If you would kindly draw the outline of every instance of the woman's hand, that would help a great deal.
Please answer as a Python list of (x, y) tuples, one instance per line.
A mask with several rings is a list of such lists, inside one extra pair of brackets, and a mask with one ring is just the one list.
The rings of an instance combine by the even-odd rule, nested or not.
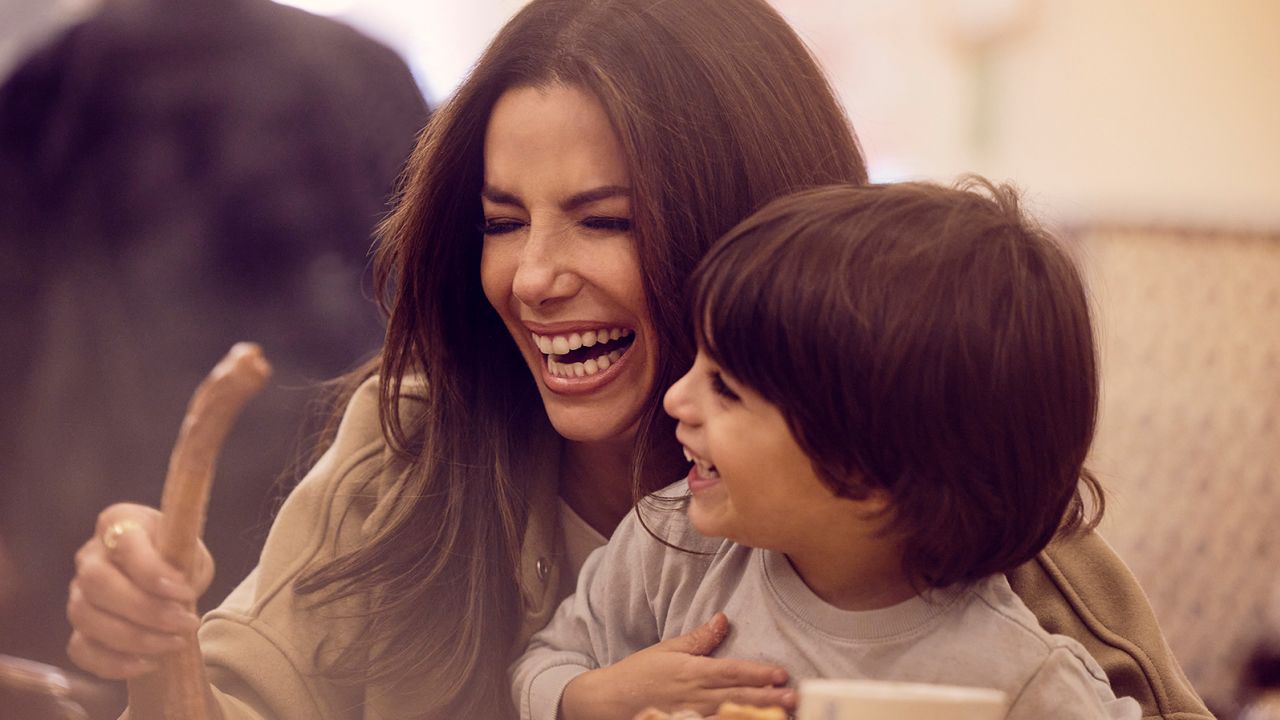
[(98, 516), (95, 535), (75, 554), (76, 573), (70, 586), (66, 612), (73, 629), (67, 648), (68, 656), (80, 667), (105, 679), (130, 679), (155, 670), (158, 656), (180, 649), (186, 641), (183, 636), (198, 627), (199, 621), (194, 609), (195, 600), (207, 589), (213, 577), (213, 560), (202, 542), (191, 580), (162, 559), (155, 544), (161, 514), (154, 508), (132, 504), (118, 504), (109, 507)]
[(724, 613), (717, 613), (711, 620), (690, 632), (638, 652), (612, 665), (579, 675), (566, 686), (560, 704), (560, 720), (629, 720), (646, 708), (655, 707), (665, 710), (690, 709), (709, 716), (725, 701), (761, 706), (779, 705), (789, 710), (796, 706), (796, 692), (782, 686), (788, 679), (786, 671), (778, 666), (751, 661), (705, 657), (719, 645), (728, 633), (728, 621)]

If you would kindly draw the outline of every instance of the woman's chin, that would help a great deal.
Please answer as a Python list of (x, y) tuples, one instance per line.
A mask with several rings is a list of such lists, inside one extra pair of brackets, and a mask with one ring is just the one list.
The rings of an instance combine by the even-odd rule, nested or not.
[(586, 444), (602, 444), (627, 443), (629, 447), (636, 437), (639, 418), (621, 421), (616, 413), (604, 412), (592, 412), (585, 409), (566, 409), (554, 407), (548, 404), (546, 408), (553, 429), (567, 441)]

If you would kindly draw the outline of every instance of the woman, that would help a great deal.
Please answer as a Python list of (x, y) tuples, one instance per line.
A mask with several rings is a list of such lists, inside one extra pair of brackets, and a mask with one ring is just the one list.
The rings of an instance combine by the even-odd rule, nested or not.
[[(389, 327), (377, 377), (356, 391), (333, 443), (278, 515), (258, 569), (204, 622), (200, 636), (216, 703), (226, 718), (503, 717), (511, 712), (505, 666), (569, 591), (584, 553), (610, 533), (638, 494), (663, 486), (684, 471), (673, 435), (658, 406), (663, 391), (691, 362), (692, 348), (683, 310), (685, 278), (715, 238), (765, 201), (796, 188), (832, 182), (865, 182), (865, 170), (854, 136), (824, 77), (792, 30), (761, 0), (534, 0), (504, 27), (455, 96), (433, 116), (412, 159), (398, 207), (383, 228), (377, 271)], [(127, 505), (103, 511), (96, 536), (82, 548), (67, 610), (75, 629), (68, 650), (80, 665), (107, 678), (137, 675), (194, 620), (171, 602), (196, 596), (212, 571), (187, 584), (157, 560), (149, 537), (155, 511)], [(637, 704), (687, 703), (707, 710), (726, 698), (755, 703), (793, 702), (781, 668), (742, 660), (706, 658), (726, 629), (711, 623), (691, 635), (645, 651), (614, 666), (623, 686), (652, 688), (640, 698), (617, 698), (619, 717)]]

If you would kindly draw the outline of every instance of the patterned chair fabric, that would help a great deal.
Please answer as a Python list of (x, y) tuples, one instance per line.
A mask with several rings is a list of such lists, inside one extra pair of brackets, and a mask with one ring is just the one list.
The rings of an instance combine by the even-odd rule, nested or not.
[(1074, 233), (1095, 302), (1102, 360), (1103, 398), (1098, 434), (1089, 464), (1109, 490), (1107, 515), (1100, 530), (1145, 588), (1169, 644), (1196, 689), (1219, 715), (1230, 718), (1238, 710), (1244, 664), (1266, 630), (1267, 604), (1280, 587), (1280, 535), (1274, 528), (1280, 505), (1280, 234), (1125, 228), (1085, 228)]

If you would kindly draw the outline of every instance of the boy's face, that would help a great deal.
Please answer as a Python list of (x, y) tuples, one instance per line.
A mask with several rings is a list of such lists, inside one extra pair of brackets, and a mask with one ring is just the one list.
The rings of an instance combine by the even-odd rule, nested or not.
[(704, 535), (724, 537), (744, 545), (806, 555), (825, 550), (834, 538), (848, 538), (852, 530), (856, 536), (861, 512), (856, 502), (836, 496), (817, 476), (808, 456), (799, 446), (779, 409), (745, 385), (728, 375), (699, 348), (693, 367), (665, 393), (664, 409), (678, 421), (677, 438), (694, 464), (688, 476), (692, 499), (689, 511), (690, 522)]

